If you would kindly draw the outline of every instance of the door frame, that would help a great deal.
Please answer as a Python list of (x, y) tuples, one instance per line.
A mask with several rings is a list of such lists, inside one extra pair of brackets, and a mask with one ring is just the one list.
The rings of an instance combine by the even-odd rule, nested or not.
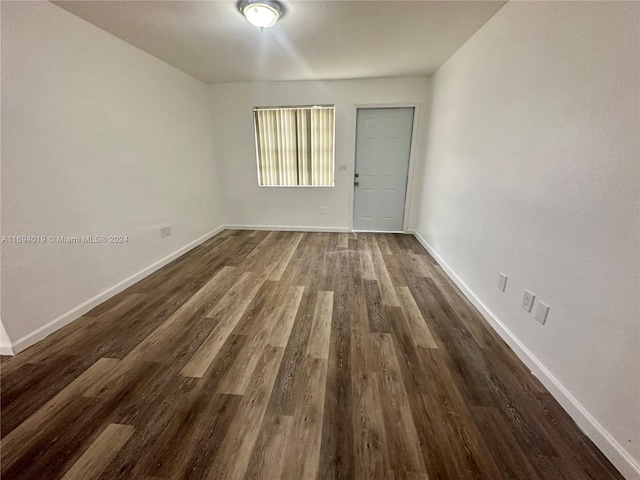
[[(357, 145), (357, 114), (359, 109), (382, 109), (405, 108), (413, 108), (414, 112), (412, 130), (407, 179), (403, 217), (403, 226), (402, 233), (409, 233), (408, 222), (411, 213), (415, 167), (416, 162), (415, 158), (418, 146), (418, 127), (420, 115), (420, 102), (407, 102), (405, 103), (368, 103), (364, 104), (356, 103), (351, 103), (353, 116), (352, 126), (353, 138), (353, 168), (351, 174), (351, 181), (353, 183), (356, 165)], [(354, 223), (355, 197), (355, 189), (353, 184), (351, 186), (349, 207), (350, 219), (350, 231), (353, 232)]]

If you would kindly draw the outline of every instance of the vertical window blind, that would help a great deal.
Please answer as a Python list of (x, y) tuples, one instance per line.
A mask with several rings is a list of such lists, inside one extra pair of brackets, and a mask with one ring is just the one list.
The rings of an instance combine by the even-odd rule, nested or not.
[(259, 186), (334, 186), (334, 154), (335, 108), (331, 106), (304, 106), (306, 107), (254, 108), (254, 114)]

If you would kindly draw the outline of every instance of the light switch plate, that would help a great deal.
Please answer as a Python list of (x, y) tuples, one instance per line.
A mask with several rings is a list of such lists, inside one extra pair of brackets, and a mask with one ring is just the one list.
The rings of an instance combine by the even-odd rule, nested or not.
[(545, 324), (548, 314), (550, 307), (543, 302), (539, 301), (537, 307), (537, 309), (534, 316), (537, 321), (543, 325)]
[(340, 164), (342, 165), (338, 165), (340, 166), (338, 167), (340, 171), (346, 171), (348, 169), (348, 165), (344, 164)]
[(500, 291), (504, 292), (506, 288), (507, 276), (507, 275), (501, 272), (500, 272), (498, 276), (498, 282), (497, 287)]
[(535, 294), (527, 290), (525, 290), (523, 297), (522, 303), (522, 307), (525, 311), (530, 312), (531, 312), (533, 304), (535, 300)]

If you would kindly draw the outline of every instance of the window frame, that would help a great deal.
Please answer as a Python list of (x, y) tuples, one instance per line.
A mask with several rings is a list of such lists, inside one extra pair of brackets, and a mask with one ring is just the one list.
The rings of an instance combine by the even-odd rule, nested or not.
[[(254, 145), (256, 168), (256, 179), (259, 188), (336, 188), (336, 182), (336, 104), (310, 104), (308, 105), (302, 105), (254, 106), (252, 109), (254, 136)], [(261, 185), (259, 153), (258, 123), (258, 117), (256, 112), (260, 110), (304, 109), (312, 109), (315, 108), (329, 108), (333, 109), (334, 118), (333, 133), (332, 169), (332, 177), (333, 181), (331, 185)]]

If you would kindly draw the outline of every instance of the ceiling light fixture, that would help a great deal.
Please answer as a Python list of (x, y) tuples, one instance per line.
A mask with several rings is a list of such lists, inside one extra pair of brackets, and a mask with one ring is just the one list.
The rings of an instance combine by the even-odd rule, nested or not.
[(279, 19), (284, 13), (284, 9), (281, 3), (276, 0), (240, 0), (237, 4), (237, 8), (246, 18), (251, 24), (261, 29), (268, 28), (274, 26)]

